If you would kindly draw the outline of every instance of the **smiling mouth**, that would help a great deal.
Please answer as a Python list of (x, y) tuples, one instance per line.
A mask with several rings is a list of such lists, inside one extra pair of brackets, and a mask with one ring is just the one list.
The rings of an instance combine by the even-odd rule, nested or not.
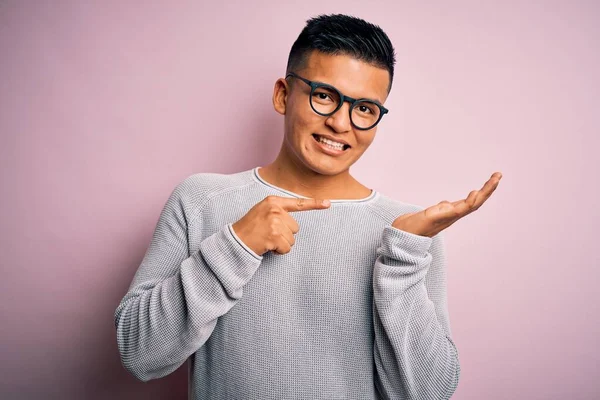
[[(317, 141), (319, 143), (323, 143), (319, 141), (320, 136), (318, 134), (314, 134), (314, 132), (312, 135), (316, 142)], [(343, 148), (344, 151), (351, 147), (350, 145), (345, 144), (344, 143)]]

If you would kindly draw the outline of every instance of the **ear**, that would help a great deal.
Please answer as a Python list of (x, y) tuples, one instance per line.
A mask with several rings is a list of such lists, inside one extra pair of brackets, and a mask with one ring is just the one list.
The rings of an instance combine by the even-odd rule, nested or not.
[(280, 78), (275, 82), (273, 96), (273, 102), (274, 108), (279, 114), (285, 115), (287, 102), (287, 97), (289, 93), (289, 88), (288, 83), (284, 78)]

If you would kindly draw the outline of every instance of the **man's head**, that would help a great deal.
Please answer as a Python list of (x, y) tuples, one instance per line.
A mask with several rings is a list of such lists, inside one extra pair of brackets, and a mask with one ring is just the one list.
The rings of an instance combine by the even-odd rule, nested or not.
[[(366, 150), (374, 138), (378, 126), (363, 130), (371, 124), (364, 121), (379, 121), (385, 110), (383, 105), (390, 91), (393, 78), (395, 59), (394, 49), (387, 35), (377, 26), (355, 17), (337, 14), (319, 16), (309, 20), (292, 47), (288, 60), (286, 79), (280, 78), (275, 84), (273, 99), (275, 110), (285, 116), (285, 130), (281, 156), (301, 169), (309, 169), (323, 175), (336, 175), (346, 171)], [(349, 145), (341, 154), (333, 154), (322, 148), (317, 139), (321, 135)], [(352, 99), (366, 99), (374, 102), (362, 102), (340, 101), (339, 93)], [(315, 88), (322, 83), (329, 85), (334, 88)]]
[(302, 70), (307, 66), (309, 56), (314, 51), (332, 55), (347, 55), (377, 67), (387, 70), (389, 74), (389, 83), (387, 89), (388, 94), (391, 89), (393, 78), (395, 62), (395, 54), (391, 41), (381, 28), (375, 25), (356, 17), (340, 14), (322, 15), (308, 20), (306, 25), (292, 46), (288, 59), (286, 73)]

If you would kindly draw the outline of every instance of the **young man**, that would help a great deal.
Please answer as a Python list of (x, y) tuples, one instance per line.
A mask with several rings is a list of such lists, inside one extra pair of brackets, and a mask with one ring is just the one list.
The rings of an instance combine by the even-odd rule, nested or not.
[(281, 151), (272, 164), (233, 174), (197, 173), (177, 184), (162, 211), (151, 242), (130, 287), (115, 312), (118, 346), (124, 367), (143, 382), (169, 375), (189, 359), (190, 399), (448, 399), (458, 386), (460, 367), (457, 349), (452, 339), (447, 307), (444, 241), (440, 231), (481, 206), (497, 186), (501, 174), (495, 173), (481, 190), (472, 192), (465, 201), (442, 202), (427, 209), (391, 199), (361, 184), (350, 175), (349, 167), (362, 156), (374, 139), (378, 123), (387, 111), (383, 105), (392, 85), (395, 55), (388, 36), (378, 27), (357, 18), (343, 15), (327, 15), (310, 19), (291, 49), (286, 78), (276, 80), (273, 97), (274, 109), (285, 117)]

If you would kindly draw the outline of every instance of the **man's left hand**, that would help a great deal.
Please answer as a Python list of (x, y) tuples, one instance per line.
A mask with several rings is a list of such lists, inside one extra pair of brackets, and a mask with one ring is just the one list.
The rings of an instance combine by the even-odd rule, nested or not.
[(470, 192), (467, 198), (453, 202), (443, 201), (433, 206), (418, 212), (408, 213), (400, 216), (393, 221), (392, 226), (398, 229), (421, 236), (431, 237), (448, 227), (461, 218), (478, 209), (491, 195), (495, 191), (502, 176), (501, 172), (495, 172), (480, 190), (474, 190)]

